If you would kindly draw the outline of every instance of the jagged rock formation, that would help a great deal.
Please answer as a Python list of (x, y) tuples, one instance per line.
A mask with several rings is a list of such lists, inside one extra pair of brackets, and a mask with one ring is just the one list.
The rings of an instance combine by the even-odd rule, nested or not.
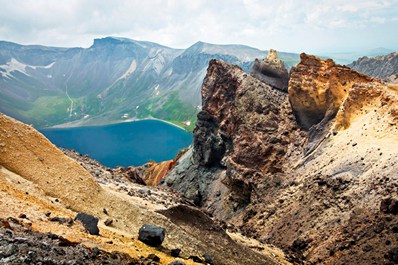
[(237, 227), (245, 234), (264, 242), (275, 244), (290, 253), (291, 260), (298, 263), (319, 264), (394, 264), (398, 262), (396, 252), (398, 217), (396, 207), (398, 200), (398, 177), (397, 173), (398, 157), (398, 137), (397, 120), (398, 86), (388, 85), (327, 60), (301, 54), (302, 62), (292, 70), (289, 82), (289, 95), (245, 74), (238, 68), (219, 61), (211, 61), (202, 88), (203, 110), (199, 113), (195, 131), (193, 148), (183, 155), (166, 178), (165, 184), (201, 201), (201, 205), (216, 216)]
[[(189, 197), (203, 199), (205, 207), (217, 216), (231, 216), (256, 199), (256, 186), (268, 178), (277, 178), (281, 173), (290, 171), (289, 164), (293, 162), (301, 152), (306, 136), (297, 126), (289, 104), (287, 94), (246, 74), (239, 68), (218, 60), (212, 60), (209, 65), (208, 72), (202, 87), (202, 97), (203, 105), (202, 110), (198, 115), (198, 119), (194, 133), (194, 140), (193, 149), (187, 152), (179, 161), (164, 182)], [(228, 198), (224, 202), (223, 197)]]
[[(72, 242), (81, 243), (96, 251), (107, 252), (119, 251), (137, 259), (141, 256), (159, 257), (161, 264), (167, 264), (176, 258), (170, 256), (170, 249), (181, 249), (180, 258), (187, 264), (195, 264), (189, 256), (201, 257), (205, 254), (210, 256), (216, 264), (241, 264), (242, 259), (247, 264), (276, 264), (275, 259), (268, 257), (272, 251), (267, 252), (267, 256), (260, 254), (229, 239), (229, 245), (224, 244), (226, 238), (230, 239), (223, 229), (212, 222), (212, 226), (218, 226), (217, 231), (196, 233), (192, 223), (178, 224), (172, 220), (180, 218), (167, 208), (187, 203), (186, 209), (200, 217), (202, 213), (197, 209), (190, 207), (188, 201), (180, 196), (154, 187), (144, 187), (133, 183), (127, 178), (115, 179), (99, 174), (95, 176), (99, 181), (75, 161), (65, 155), (33, 128), (0, 114), (0, 219), (18, 219), (24, 227), (35, 232), (57, 234)], [(167, 235), (160, 249), (151, 248), (137, 241), (138, 229), (146, 222), (166, 229)], [(95, 224), (98, 218), (99, 236), (96, 231), (91, 235), (87, 233), (81, 222), (73, 221), (79, 211), (92, 215)], [(25, 241), (18, 240), (14, 242), (18, 249)], [(90, 258), (83, 253), (82, 262)], [(211, 238), (212, 244), (204, 240), (202, 238)], [(23, 252), (16, 252), (10, 255), (18, 259), (14, 254)], [(101, 259), (99, 258), (94, 264), (98, 264)], [(154, 264), (149, 261), (142, 264)], [(0, 263), (4, 259), (0, 255)], [(18, 263), (14, 264), (30, 264), (32, 263)]]
[(379, 78), (384, 80), (390, 83), (398, 83), (398, 53), (394, 52), (385, 56), (367, 57), (362, 57), (348, 65), (348, 66), (357, 71), (373, 77)]
[(283, 62), (279, 59), (276, 51), (271, 48), (266, 58), (262, 62), (256, 59), (249, 73), (256, 78), (278, 89), (286, 92), (288, 87), (289, 75), (287, 70), (285, 67)]

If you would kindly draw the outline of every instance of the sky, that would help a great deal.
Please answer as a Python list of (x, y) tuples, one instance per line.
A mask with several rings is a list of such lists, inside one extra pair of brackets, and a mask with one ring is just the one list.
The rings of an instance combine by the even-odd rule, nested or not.
[(94, 38), (113, 36), (156, 42), (174, 48), (186, 48), (198, 41), (219, 44), (242, 44), (265, 50), (272, 48), (280, 51), (295, 52), (339, 52), (372, 49), (382, 47), (398, 51), (398, 0), (245, 0), (37, 0), (0, 0), (0, 40), (16, 42), (22, 44), (37, 44), (60, 47), (90, 47)]

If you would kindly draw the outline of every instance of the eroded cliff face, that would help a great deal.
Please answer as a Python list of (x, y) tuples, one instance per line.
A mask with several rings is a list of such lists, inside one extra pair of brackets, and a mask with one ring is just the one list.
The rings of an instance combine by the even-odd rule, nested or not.
[(194, 133), (194, 142), (192, 150), (180, 159), (165, 181), (166, 184), (184, 193), (189, 197), (196, 199), (200, 206), (203, 200), (203, 206), (216, 215), (223, 219), (234, 216), (247, 205), (257, 200), (256, 189), (270, 179), (278, 179), (279, 175), (289, 172), (291, 168), (290, 164), (302, 153), (302, 149), (306, 140), (306, 134), (297, 125), (288, 101), (288, 94), (251, 76), (246, 74), (239, 68), (218, 60), (211, 60), (202, 88), (202, 97), (203, 105), (202, 110), (198, 115), (198, 119)]
[(194, 146), (177, 163), (166, 179), (166, 184), (196, 199), (198, 204), (249, 236), (281, 247), (290, 254), (291, 260), (311, 264), (397, 264), (398, 220), (398, 143), (397, 116), (398, 86), (386, 84), (328, 60), (323, 60), (302, 53), (300, 65), (292, 69), (289, 82), (289, 95), (245, 74), (238, 68), (219, 61), (211, 61), (202, 89), (203, 109), (200, 113), (194, 135)]
[(347, 67), (335, 64), (332, 60), (320, 60), (316, 57), (304, 53), (300, 55), (301, 60), (299, 64), (291, 69), (289, 84), (289, 97), (292, 108), (299, 123), (303, 128), (308, 129), (312, 126), (318, 124), (324, 119), (329, 120), (334, 118), (341, 104), (347, 95), (353, 84), (368, 83), (375, 80), (365, 75), (354, 71)]

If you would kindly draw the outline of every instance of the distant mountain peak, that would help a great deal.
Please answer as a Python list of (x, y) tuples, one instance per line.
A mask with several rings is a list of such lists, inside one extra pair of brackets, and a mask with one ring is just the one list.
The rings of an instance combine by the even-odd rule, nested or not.
[(112, 45), (116, 45), (124, 43), (131, 42), (131, 40), (123, 38), (109, 37), (106, 37), (102, 38), (98, 38), (94, 39), (94, 42), (92, 46), (91, 47), (99, 46)]

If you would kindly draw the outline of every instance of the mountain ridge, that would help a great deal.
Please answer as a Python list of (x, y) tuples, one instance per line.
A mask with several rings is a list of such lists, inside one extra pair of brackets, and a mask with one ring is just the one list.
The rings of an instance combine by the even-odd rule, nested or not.
[(383, 56), (369, 57), (366, 56), (362, 57), (348, 65), (348, 66), (357, 71), (368, 75), (374, 77), (382, 79), (387, 82), (392, 83), (398, 83), (398, 53), (394, 52)]
[[(87, 48), (61, 48), (36, 45), (23, 45), (11, 42), (1, 41), (0, 58), (0, 111), (38, 128), (64, 124), (71, 126), (99, 125), (152, 117), (172, 122), (191, 131), (201, 104), (200, 99), (201, 85), (210, 59), (220, 59), (236, 65), (248, 72), (256, 59), (262, 60), (268, 52), (244, 45), (234, 44), (219, 45), (199, 41), (184, 49), (175, 49), (154, 42), (142, 41), (119, 37), (94, 38), (93, 44)], [(279, 56), (288, 69), (299, 62), (299, 54), (279, 52)]]
[[(138, 119), (153, 117), (173, 122), (188, 129), (194, 127), (183, 125), (188, 121), (193, 125), (200, 102), (200, 87), (210, 58), (219, 58), (241, 66), (248, 71), (255, 58), (263, 58), (267, 52), (243, 45), (218, 45), (198, 42), (185, 49), (175, 49), (152, 42), (140, 41), (117, 37), (95, 39), (90, 48), (56, 48), (37, 45), (22, 45), (9, 42), (0, 42), (5, 48), (0, 51), (0, 59), (1, 111), (39, 128), (71, 122), (79, 124), (96, 125), (123, 121), (125, 117)], [(287, 53), (286, 58), (292, 63), (296, 55)]]

